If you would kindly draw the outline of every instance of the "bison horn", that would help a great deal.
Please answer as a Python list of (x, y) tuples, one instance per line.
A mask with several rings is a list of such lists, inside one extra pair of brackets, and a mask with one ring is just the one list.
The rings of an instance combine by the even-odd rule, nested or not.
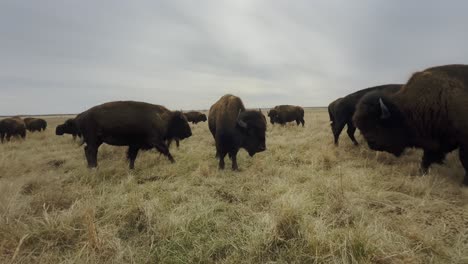
[(247, 123), (240, 119), (238, 119), (237, 122), (239, 126), (243, 128), (247, 128)]
[(381, 117), (379, 118), (384, 119), (386, 119), (390, 117), (390, 112), (386, 105), (384, 103), (382, 99), (383, 98), (379, 98), (379, 102), (381, 110)]
[(243, 121), (240, 117), (241, 111), (243, 110), (239, 109), (237, 120), (238, 125), (243, 128), (247, 128), (247, 123)]

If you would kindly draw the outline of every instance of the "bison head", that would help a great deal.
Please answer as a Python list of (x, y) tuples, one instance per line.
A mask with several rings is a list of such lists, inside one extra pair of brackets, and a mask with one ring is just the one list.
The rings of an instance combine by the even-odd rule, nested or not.
[(69, 119), (65, 121), (64, 124), (58, 125), (56, 128), (56, 135), (71, 134), (77, 134), (78, 130), (75, 122), (74, 119)]
[(202, 121), (203, 122), (207, 121), (207, 118), (205, 114), (202, 114), (201, 122)]
[(392, 101), (392, 100), (378, 93), (372, 93), (363, 97), (357, 106), (353, 119), (356, 127), (360, 129), (361, 133), (367, 141), (370, 148), (379, 151), (385, 151), (393, 154), (396, 156), (400, 156), (403, 152), (405, 148), (410, 146), (410, 131), (407, 125), (404, 117), (396, 105)]
[(277, 119), (278, 114), (277, 110), (273, 109), (271, 109), (268, 113), (267, 111), (267, 115), (271, 118), (270, 119), (271, 124), (275, 124), (273, 123), (278, 122)]
[(180, 111), (175, 111), (171, 113), (168, 130), (169, 137), (172, 138), (184, 139), (190, 137), (192, 134), (190, 126), (188, 123), (187, 119), (184, 114)]
[(266, 150), (265, 136), (266, 128), (266, 120), (264, 115), (260, 111), (256, 111), (248, 110), (250, 111), (239, 112), (237, 120), (237, 126), (243, 135), (242, 146), (244, 148), (248, 151), (249, 155), (252, 156), (257, 152), (261, 152)]

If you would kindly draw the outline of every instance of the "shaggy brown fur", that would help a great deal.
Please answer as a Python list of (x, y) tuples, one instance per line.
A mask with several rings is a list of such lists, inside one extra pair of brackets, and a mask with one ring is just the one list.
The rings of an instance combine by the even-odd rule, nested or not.
[(444, 160), (445, 154), (459, 148), (461, 162), (465, 169), (464, 185), (468, 185), (468, 65), (444, 65), (446, 66), (434, 67), (414, 74), (400, 91), (393, 95), (385, 95), (378, 93), (367, 94), (361, 101), (354, 116), (354, 122), (368, 142), (371, 149), (390, 152), (398, 156), (403, 152), (406, 147), (415, 147), (424, 149), (424, 154), (421, 164), (422, 169), (424, 173), (434, 161), (440, 163)]
[(266, 150), (265, 140), (266, 124), (266, 120), (264, 116), (260, 111), (246, 110), (240, 98), (229, 94), (220, 98), (216, 103), (211, 106), (209, 113), (209, 128), (216, 142), (216, 157), (219, 158), (219, 168), (223, 170), (225, 166), (224, 159), (227, 153), (232, 160), (232, 170), (238, 170), (237, 159), (237, 154), (240, 148), (246, 149), (251, 157), (258, 152)]

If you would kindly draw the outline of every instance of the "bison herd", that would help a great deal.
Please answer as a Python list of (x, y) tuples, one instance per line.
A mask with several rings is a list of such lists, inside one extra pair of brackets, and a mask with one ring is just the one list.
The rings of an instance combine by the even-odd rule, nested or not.
[[(360, 130), (370, 149), (378, 151), (384, 151), (400, 156), (406, 148), (420, 148), (424, 151), (421, 163), (421, 172), (426, 173), (432, 163), (443, 163), (447, 153), (459, 148), (459, 158), (465, 170), (464, 185), (468, 186), (468, 65), (446, 65), (430, 68), (413, 74), (406, 84), (389, 84), (367, 88), (337, 99), (328, 105), (331, 129), (335, 145), (338, 145), (339, 135), (347, 125), (347, 134), (354, 144), (359, 145), (354, 136), (356, 128)], [(98, 147), (103, 143), (118, 146), (128, 146), (127, 155), (129, 166), (133, 170), (139, 150), (155, 149), (168, 158), (171, 163), (175, 161), (169, 150), (170, 143), (175, 140), (178, 147), (179, 141), (191, 136), (192, 132), (188, 122), (195, 124), (207, 121), (216, 146), (216, 157), (219, 161), (219, 169), (225, 169), (225, 158), (227, 154), (232, 162), (232, 170), (238, 170), (237, 153), (242, 147), (252, 156), (267, 149), (265, 141), (267, 121), (261, 110), (247, 110), (239, 97), (229, 94), (223, 96), (211, 106), (207, 119), (205, 114), (193, 111), (184, 113), (180, 111), (172, 111), (160, 105), (131, 101), (119, 101), (102, 104), (91, 108), (66, 121), (56, 127), (56, 135), (71, 134), (74, 138), (80, 137), (85, 145), (84, 150), (88, 167), (96, 167)], [(0, 120), (0, 130), (1, 142), (14, 136), (26, 137), (26, 130), (33, 132), (45, 130), (47, 125), (45, 120), (37, 118), (25, 118), (13, 117)], [(270, 123), (283, 125), (288, 122), (295, 122), (304, 126), (304, 109), (298, 106), (286, 105), (278, 105), (267, 112)]]
[(37, 118), (28, 118), (22, 119), (19, 117), (10, 117), (12, 118), (7, 118), (0, 120), (0, 140), (3, 144), (5, 138), (8, 142), (12, 136), (20, 137), (24, 139), (26, 136), (26, 130), (32, 132), (37, 131), (41, 131), (45, 130), (47, 126), (47, 122), (43, 119)]

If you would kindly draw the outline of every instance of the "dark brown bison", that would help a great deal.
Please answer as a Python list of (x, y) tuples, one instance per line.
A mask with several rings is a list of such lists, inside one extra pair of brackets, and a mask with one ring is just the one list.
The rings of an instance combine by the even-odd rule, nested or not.
[(19, 136), (24, 139), (26, 135), (26, 128), (24, 122), (21, 118), (15, 117), (11, 118), (6, 118), (2, 120), (0, 120), (0, 140), (3, 144), (5, 137), (8, 142), (12, 136)]
[(366, 94), (359, 103), (355, 114), (353, 118), (356, 125), (361, 131), (371, 149), (379, 151), (386, 151), (398, 156), (402, 154), (405, 148), (410, 147), (422, 148), (424, 152), (421, 164), (422, 171), (426, 172), (432, 163), (442, 163), (446, 154), (458, 148), (460, 160), (465, 170), (464, 184), (468, 186), (468, 65), (447, 65), (427, 69), (414, 74), (398, 93), (390, 95), (377, 92)]
[(304, 118), (304, 110), (303, 108), (299, 106), (285, 105), (280, 105), (273, 108), (268, 112), (267, 113), (270, 118), (270, 120), (271, 124), (278, 123), (282, 125), (283, 125), (288, 122), (296, 121), (297, 125), (302, 124), (303, 127), (305, 123)]
[(193, 122), (191, 123), (196, 124), (199, 122), (203, 122), (207, 121), (207, 119), (206, 115), (200, 112), (195, 111), (185, 112), (184, 114), (189, 122)]
[(349, 137), (356, 146), (358, 143), (354, 136), (356, 129), (354, 125), (352, 120), (358, 101), (366, 94), (373, 91), (381, 91), (387, 93), (395, 93), (401, 88), (402, 84), (386, 84), (388, 85), (383, 85), (372, 87), (357, 91), (342, 98), (339, 98), (334, 101), (328, 106), (328, 110), (331, 123), (330, 123), (333, 135), (334, 135), (334, 141), (335, 145), (339, 145), (338, 144), (339, 137), (345, 125), (347, 125), (347, 133)]
[(74, 140), (75, 140), (77, 136), (80, 137), (81, 137), (81, 133), (79, 131), (74, 119), (68, 119), (62, 124), (57, 126), (56, 129), (56, 135), (61, 135), (59, 136), (66, 134), (71, 134)]
[(192, 135), (190, 127), (184, 115), (179, 111), (171, 111), (162, 106), (142, 102), (126, 101), (119, 101), (115, 102), (111, 102), (96, 106), (80, 114), (74, 119), (77, 129), (82, 135), (85, 145), (85, 153), (89, 167), (97, 167), (97, 154), (99, 146), (103, 143), (118, 146), (128, 146), (127, 157), (129, 161), (129, 167), (133, 170), (135, 160), (140, 149), (148, 149), (155, 148), (164, 155), (168, 157), (171, 162), (175, 162), (169, 151), (166, 141), (173, 139), (185, 139)]
[(45, 130), (47, 126), (47, 122), (43, 119), (39, 118), (24, 118), (24, 122), (27, 130), (31, 132), (37, 131), (41, 131)]
[(245, 148), (251, 157), (258, 152), (266, 151), (265, 139), (266, 125), (266, 120), (264, 116), (260, 111), (246, 110), (240, 98), (232, 95), (225, 95), (212, 105), (209, 111), (209, 117), (208, 122), (210, 131), (215, 139), (216, 145), (216, 157), (219, 158), (219, 168), (224, 170), (225, 164), (224, 159), (227, 153), (232, 161), (232, 170), (238, 170), (237, 159), (237, 154), (240, 148)]

